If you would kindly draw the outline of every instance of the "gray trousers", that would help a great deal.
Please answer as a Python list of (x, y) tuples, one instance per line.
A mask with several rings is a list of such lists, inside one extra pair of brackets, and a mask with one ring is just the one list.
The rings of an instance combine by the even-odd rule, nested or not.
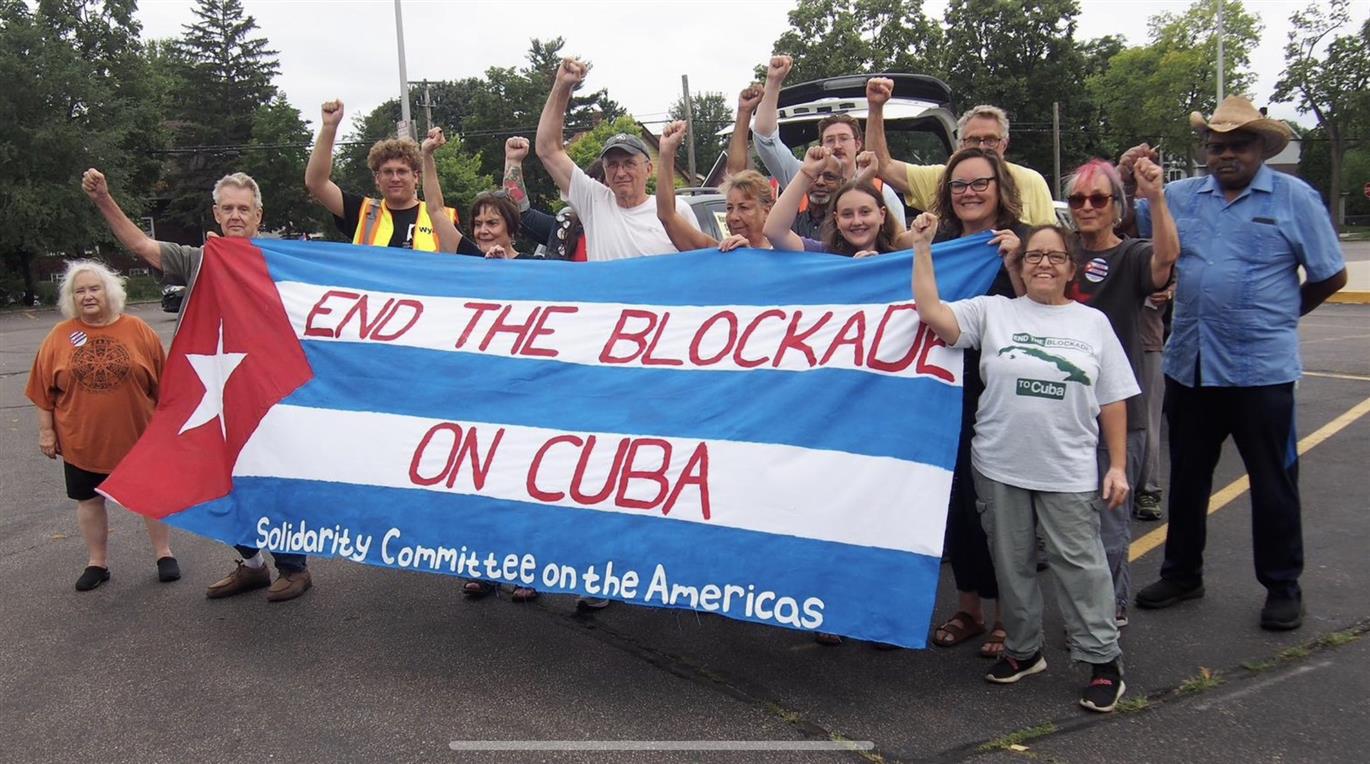
[[(1129, 559), (1131, 536), (1131, 492), (1128, 499), (1116, 509), (1110, 510), (1106, 508), (1101, 512), (1101, 534), (1115, 593), (1115, 608), (1125, 608), (1130, 600), (1130, 572)], [(1146, 430), (1129, 430), (1126, 439), (1127, 459), (1125, 475), (1131, 490), (1135, 493), (1140, 477), (1144, 458)], [(1097, 458), (1100, 487), (1110, 464), (1108, 453), (1101, 437)]]
[(998, 578), (1003, 621), (1006, 629), (1005, 654), (1021, 661), (1029, 658), (1043, 647), (1042, 611), (1043, 600), (1036, 569), (1036, 538), (1039, 532), (1045, 541), (1047, 562), (1057, 586), (1057, 596), (1069, 634), (1071, 658), (1091, 664), (1107, 663), (1121, 656), (1109, 570), (1100, 533), (1100, 515), (1104, 505), (1097, 492), (1069, 493), (1034, 491), (995, 482), (976, 471), (975, 478), (981, 521), (987, 535)]
[(1158, 493), (1162, 491), (1159, 471), (1160, 435), (1165, 387), (1162, 369), (1162, 351), (1147, 351), (1143, 353), (1141, 383), (1147, 419), (1146, 424), (1145, 450), (1142, 470), (1137, 483), (1133, 488), (1135, 497), (1136, 492)]

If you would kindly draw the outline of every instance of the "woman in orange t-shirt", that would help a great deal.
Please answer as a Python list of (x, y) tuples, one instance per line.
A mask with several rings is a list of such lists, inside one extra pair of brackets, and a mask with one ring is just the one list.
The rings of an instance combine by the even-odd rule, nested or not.
[[(110, 578), (107, 563), (108, 520), (104, 498), (95, 490), (133, 446), (150, 421), (156, 402), (165, 355), (159, 336), (144, 320), (123, 313), (126, 295), (121, 278), (98, 261), (70, 261), (59, 288), (59, 305), (66, 318), (49, 333), (36, 356), (25, 393), (37, 408), (39, 450), (50, 459), (62, 455), (68, 496), (77, 502), (78, 524), (88, 550), (88, 565), (74, 586), (79, 591), (94, 589)], [(181, 574), (169, 546), (169, 528), (160, 521), (144, 518), (156, 555), (157, 576), (162, 583), (177, 580)]]

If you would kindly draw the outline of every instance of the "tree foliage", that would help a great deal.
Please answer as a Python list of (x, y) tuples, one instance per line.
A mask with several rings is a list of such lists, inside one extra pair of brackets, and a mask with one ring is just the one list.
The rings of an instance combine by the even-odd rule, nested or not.
[[(942, 76), (945, 70), (942, 51), (944, 35), (938, 24), (924, 13), (922, 0), (803, 0), (787, 15), (791, 27), (777, 39), (773, 47), (775, 53), (791, 55), (796, 61), (789, 80), (794, 83), (860, 72), (898, 71)], [(762, 63), (756, 74), (758, 81), (764, 80), (765, 67)]]
[(1291, 15), (1292, 28), (1285, 48), (1286, 66), (1273, 95), (1275, 101), (1293, 101), (1300, 113), (1313, 113), (1328, 142), (1329, 156), (1329, 173), (1323, 192), (1335, 221), (1338, 195), (1342, 190), (1342, 164), (1347, 150), (1354, 147), (1363, 136), (1348, 134), (1354, 125), (1364, 132), (1366, 121), (1370, 116), (1370, 106), (1370, 20), (1366, 21), (1359, 34), (1333, 35), (1350, 22), (1348, 0), (1330, 0), (1325, 10), (1316, 3)]
[[(727, 146), (728, 134), (718, 135), (720, 130), (729, 130), (734, 124), (734, 112), (725, 96), (718, 92), (691, 93), (691, 106), (697, 173), (702, 176), (707, 174)], [(684, 100), (683, 95), (670, 106), (669, 115), (671, 120), (685, 120)], [(687, 153), (683, 143), (677, 161), (677, 168), (685, 168)]]
[[(1207, 0), (1198, 0), (1181, 14), (1164, 13), (1151, 17), (1148, 45), (1128, 48), (1113, 56), (1101, 73), (1090, 78), (1089, 89), (1096, 100), (1114, 150), (1145, 141), (1160, 146), (1173, 154), (1190, 155), (1195, 142), (1186, 117), (1195, 110), (1208, 115), (1217, 107), (1216, 90), (1217, 31), (1215, 5)], [(1247, 92), (1255, 78), (1248, 70), (1251, 52), (1259, 42), (1262, 26), (1258, 18), (1247, 12), (1239, 0), (1224, 0), (1224, 89), (1230, 93)]]
[[(33, 5), (22, 0), (0, 0), (0, 79), (9, 85), (0, 90), (0, 176), (0, 212), (6, 224), (0, 227), (0, 254), (11, 271), (21, 274), (27, 299), (36, 291), (30, 267), (35, 257), (52, 251), (78, 255), (95, 242), (109, 240), (109, 233), (91, 212), (78, 180), (86, 167), (101, 167), (116, 188), (145, 188), (157, 177), (158, 163), (150, 157), (161, 141), (154, 100), (150, 96), (133, 0), (44, 0)], [(135, 198), (126, 201), (135, 219), (142, 207)]]

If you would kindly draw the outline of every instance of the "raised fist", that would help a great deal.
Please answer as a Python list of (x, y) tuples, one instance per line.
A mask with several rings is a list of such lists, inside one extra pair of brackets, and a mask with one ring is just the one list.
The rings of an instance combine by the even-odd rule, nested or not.
[(83, 191), (93, 200), (107, 197), (109, 193), (106, 178), (101, 172), (91, 167), (83, 173), (81, 181)]
[(505, 141), (505, 158), (506, 162), (520, 163), (528, 156), (530, 145), (528, 139), (520, 136), (512, 136)]
[(801, 170), (810, 180), (815, 180), (829, 165), (832, 154), (829, 148), (819, 145), (815, 145), (808, 148)]
[(867, 150), (859, 153), (855, 159), (856, 174), (858, 178), (867, 179), (873, 177), (878, 169), (878, 165), (875, 161), (875, 156), (873, 152)]
[(1137, 195), (1153, 202), (1157, 201), (1163, 193), (1164, 174), (1160, 166), (1144, 155), (1137, 158), (1133, 167), (1133, 173), (1137, 186)]
[(925, 243), (930, 245), (937, 231), (939, 219), (935, 214), (928, 212), (923, 212), (910, 223), (909, 229), (912, 235), (912, 241), (915, 245)]
[(686, 125), (684, 121), (674, 121), (665, 126), (661, 135), (659, 143), (660, 154), (664, 157), (674, 157), (677, 151), (683, 142), (686, 134)]
[(762, 86), (756, 84), (752, 84), (740, 92), (738, 100), (738, 113), (750, 113), (755, 111), (763, 95), (763, 90)]
[(421, 151), (425, 154), (432, 154), (442, 147), (447, 141), (441, 127), (431, 127), (421, 145)]
[(875, 105), (882, 105), (888, 102), (892, 96), (894, 84), (893, 79), (882, 77), (874, 77), (866, 81), (866, 97), (868, 104)]
[(1145, 157), (1153, 161), (1157, 161), (1159, 157), (1156, 151), (1145, 142), (1126, 150), (1120, 159), (1118, 169), (1124, 181), (1131, 181), (1133, 177), (1134, 166), (1139, 158)]
[(772, 57), (769, 62), (767, 69), (767, 76), (768, 80), (778, 83), (784, 81), (790, 72), (793, 66), (793, 58), (787, 55), (778, 55)]
[(572, 57), (567, 57), (562, 59), (556, 75), (558, 85), (567, 85), (574, 87), (583, 82), (587, 75), (589, 69), (588, 65)]
[(324, 127), (336, 129), (341, 122), (344, 114), (343, 101), (335, 99), (323, 103), (321, 107), (322, 123)]

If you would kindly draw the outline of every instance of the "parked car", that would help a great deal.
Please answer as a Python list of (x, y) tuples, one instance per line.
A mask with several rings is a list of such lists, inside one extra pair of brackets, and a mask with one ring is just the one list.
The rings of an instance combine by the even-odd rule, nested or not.
[(161, 298), (161, 305), (164, 312), (173, 313), (179, 313), (181, 309), (185, 291), (185, 287), (181, 285), (165, 285), (162, 291)]

